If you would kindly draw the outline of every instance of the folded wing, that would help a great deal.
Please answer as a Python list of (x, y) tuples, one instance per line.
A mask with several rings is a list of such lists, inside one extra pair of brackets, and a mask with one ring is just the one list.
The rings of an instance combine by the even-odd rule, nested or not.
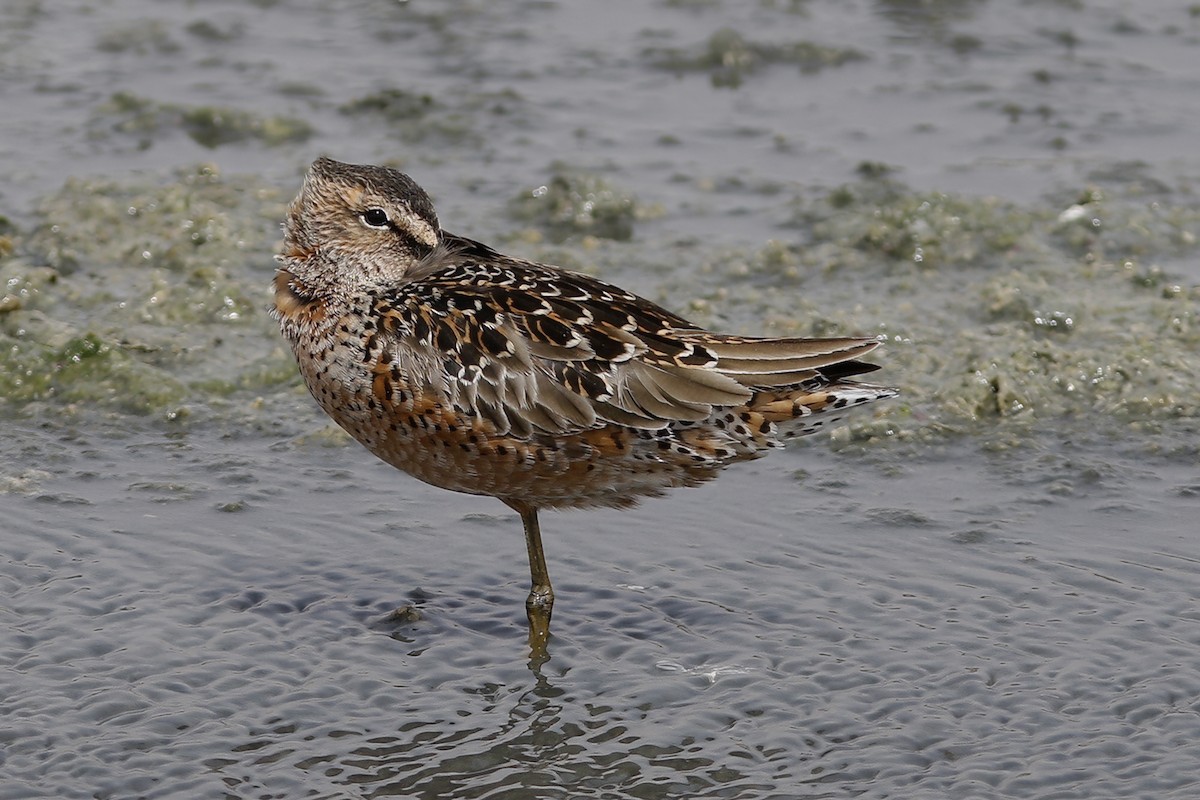
[(646, 300), (592, 278), (506, 258), (472, 241), (455, 239), (458, 246), (440, 255), (441, 261), (377, 299), (377, 310), (384, 322), (381, 334), (405, 340), (392, 350), (397, 367), (408, 379), (437, 393), (458, 410), (490, 420), (497, 434), (527, 437), (538, 431), (557, 435), (614, 423), (653, 431), (676, 422), (705, 420), (715, 408), (744, 406), (758, 391), (793, 387), (811, 390), (847, 376), (875, 370), (875, 366), (855, 360), (879, 345), (875, 339), (849, 338), (810, 339), (794, 338), (763, 339), (712, 334)]

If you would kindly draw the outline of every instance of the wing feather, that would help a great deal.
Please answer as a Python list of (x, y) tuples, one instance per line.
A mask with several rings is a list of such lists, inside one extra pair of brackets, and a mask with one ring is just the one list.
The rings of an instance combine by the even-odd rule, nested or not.
[(711, 334), (648, 301), (590, 277), (503, 257), (475, 243), (447, 235), (450, 244), (433, 255), (442, 263), (421, 265), (414, 280), (404, 280), (376, 298), (376, 310), (385, 320), (380, 332), (396, 339), (393, 362), (410, 381), (438, 389), (458, 410), (488, 420), (500, 435), (528, 437), (539, 431), (558, 435), (611, 423), (649, 430), (660, 429), (673, 422), (705, 420), (715, 408), (740, 406), (752, 399), (752, 388), (786, 387), (824, 381), (823, 367), (854, 375), (871, 367), (852, 360), (878, 346), (874, 339), (759, 339)]

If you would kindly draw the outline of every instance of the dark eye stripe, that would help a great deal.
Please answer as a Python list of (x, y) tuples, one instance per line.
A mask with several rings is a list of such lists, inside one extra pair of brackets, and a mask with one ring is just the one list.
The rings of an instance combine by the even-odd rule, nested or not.
[[(431, 251), (432, 246), (417, 237), (412, 230), (408, 229), (402, 225), (406, 220), (403, 214), (398, 218), (399, 222), (391, 218), (387, 210), (377, 206), (373, 206), (364, 209), (358, 215), (363, 225), (381, 231), (390, 231), (397, 239), (402, 247), (418, 257)], [(417, 223), (426, 221), (422, 219), (416, 218)]]

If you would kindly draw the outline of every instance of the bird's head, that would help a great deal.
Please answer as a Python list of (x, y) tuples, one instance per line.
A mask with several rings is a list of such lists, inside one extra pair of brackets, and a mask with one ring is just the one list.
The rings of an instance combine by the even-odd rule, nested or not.
[(442, 235), (430, 197), (407, 174), (385, 167), (345, 164), (322, 156), (313, 163), (296, 198), (291, 203), (284, 225), (284, 246), (278, 258), (281, 266), (299, 285), (315, 292), (344, 294), (366, 286), (401, 280), (409, 269), (438, 248)]

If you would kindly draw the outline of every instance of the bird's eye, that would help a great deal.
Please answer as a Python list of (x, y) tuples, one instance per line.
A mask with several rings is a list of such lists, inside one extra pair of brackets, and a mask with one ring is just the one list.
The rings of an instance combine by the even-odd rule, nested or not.
[(366, 209), (360, 216), (363, 222), (370, 227), (379, 228), (384, 228), (388, 226), (389, 218), (386, 210), (376, 207)]

